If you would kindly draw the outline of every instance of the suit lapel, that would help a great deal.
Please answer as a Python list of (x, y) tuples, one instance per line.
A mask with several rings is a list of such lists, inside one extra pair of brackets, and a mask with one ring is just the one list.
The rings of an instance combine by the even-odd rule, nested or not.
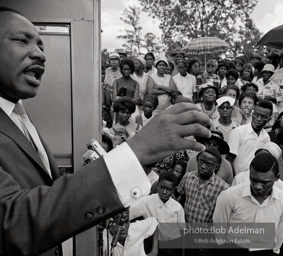
[(0, 109), (0, 132), (4, 134), (10, 138), (12, 140), (27, 154), (48, 174), (37, 152), (36, 151), (25, 136), (11, 119), (6, 115), (2, 109)]

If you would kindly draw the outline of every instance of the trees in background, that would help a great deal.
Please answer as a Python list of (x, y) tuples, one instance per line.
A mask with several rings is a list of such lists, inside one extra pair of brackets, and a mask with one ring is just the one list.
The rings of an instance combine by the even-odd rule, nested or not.
[(259, 0), (173, 0), (138, 0), (143, 7), (143, 11), (147, 12), (152, 18), (160, 20), (160, 28), (163, 32), (162, 43), (166, 44), (170, 50), (178, 43), (184, 46), (189, 39), (207, 36), (215, 36), (226, 41), (230, 45), (233, 50), (235, 55), (240, 53), (245, 54), (248, 49), (252, 49), (256, 44), (260, 37), (260, 32), (256, 27), (250, 16), (256, 5)]
[(124, 23), (128, 25), (129, 29), (122, 30), (123, 34), (118, 35), (117, 38), (125, 40), (126, 43), (122, 45), (130, 55), (140, 55), (143, 48), (144, 48), (148, 51), (156, 51), (160, 50), (161, 46), (156, 42), (158, 39), (153, 33), (149, 32), (143, 37), (142, 34), (142, 27), (140, 24), (140, 20), (141, 8), (134, 6), (130, 6), (127, 8), (125, 8), (120, 18)]
[(124, 34), (118, 35), (117, 37), (118, 39), (122, 39), (126, 41), (126, 44), (123, 44), (123, 48), (124, 47), (130, 51), (130, 52), (140, 54), (142, 45), (144, 40), (142, 37), (141, 32), (142, 28), (140, 25), (140, 15), (141, 9), (135, 6), (130, 6), (127, 8), (125, 8), (120, 19), (130, 27), (130, 29), (124, 29)]

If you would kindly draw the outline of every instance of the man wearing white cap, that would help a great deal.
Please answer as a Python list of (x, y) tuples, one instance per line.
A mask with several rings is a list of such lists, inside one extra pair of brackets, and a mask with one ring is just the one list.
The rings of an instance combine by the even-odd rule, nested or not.
[(224, 139), (227, 142), (229, 138), (230, 132), (235, 128), (239, 126), (240, 125), (231, 119), (233, 108), (235, 101), (235, 99), (231, 97), (228, 96), (224, 96), (216, 100), (217, 104), (217, 108), (220, 115), (219, 119), (213, 120), (213, 124), (212, 125), (215, 129), (220, 131), (223, 133)]

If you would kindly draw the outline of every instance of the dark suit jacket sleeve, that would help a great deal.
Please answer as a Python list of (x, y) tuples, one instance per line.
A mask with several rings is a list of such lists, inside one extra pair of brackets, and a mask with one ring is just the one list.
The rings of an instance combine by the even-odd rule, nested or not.
[[(113, 183), (103, 158), (101, 158), (87, 165), (83, 170), (79, 171), (72, 175), (63, 176), (55, 180), (52, 186), (44, 185), (35, 186), (38, 178), (32, 180), (32, 176), (28, 175), (30, 170), (25, 169), (28, 165), (33, 170), (33, 166), (26, 162), (17, 176), (17, 170), (13, 169), (20, 165), (21, 161), (17, 164), (13, 163), (2, 162), (3, 159), (0, 154), (0, 218), (1, 222), (0, 239), (0, 255), (36, 255), (59, 244), (63, 241), (91, 227), (117, 213), (124, 209), (123, 205), (120, 201)], [(29, 188), (26, 185), (25, 177), (30, 177), (29, 183), (33, 185)], [(26, 171), (27, 175), (21, 175), (22, 169)]]

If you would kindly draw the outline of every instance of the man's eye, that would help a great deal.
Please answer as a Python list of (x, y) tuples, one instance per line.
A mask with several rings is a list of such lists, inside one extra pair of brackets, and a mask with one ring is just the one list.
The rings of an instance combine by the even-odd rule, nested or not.
[(28, 40), (27, 42), (27, 39), (23, 38), (17, 38), (13, 40), (26, 44), (27, 44)]

